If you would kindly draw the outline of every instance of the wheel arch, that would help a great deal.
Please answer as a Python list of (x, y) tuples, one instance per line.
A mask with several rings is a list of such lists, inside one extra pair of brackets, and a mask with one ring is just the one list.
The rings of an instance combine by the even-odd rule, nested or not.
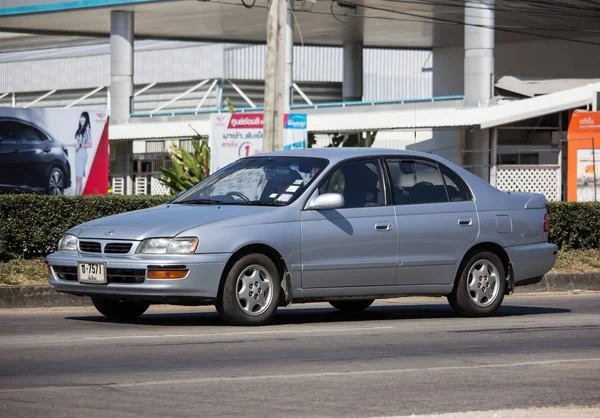
[(243, 257), (250, 254), (261, 254), (267, 256), (274, 263), (278, 270), (280, 279), (284, 278), (284, 274), (289, 271), (283, 257), (276, 249), (269, 245), (262, 243), (254, 243), (245, 245), (234, 252), (225, 265), (222, 272), (219, 285), (217, 298), (221, 298), (226, 278), (234, 264)]
[(456, 272), (454, 282), (454, 286), (453, 290), (455, 289), (465, 266), (468, 261), (474, 254), (486, 251), (490, 252), (498, 256), (502, 262), (505, 273), (508, 277), (510, 273), (510, 259), (508, 254), (502, 246), (493, 242), (481, 242), (470, 247), (463, 257)]

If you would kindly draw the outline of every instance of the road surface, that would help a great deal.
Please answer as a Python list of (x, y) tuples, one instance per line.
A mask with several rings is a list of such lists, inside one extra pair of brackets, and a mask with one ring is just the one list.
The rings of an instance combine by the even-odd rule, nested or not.
[[(212, 308), (152, 308), (134, 324), (108, 322), (93, 310), (0, 310), (0, 417), (152, 417), (157, 416), (230, 417), (296, 417), (319, 416), (360, 417), (421, 415), (521, 408), (520, 413), (534, 407), (575, 407), (600, 405), (600, 292), (574, 295), (507, 296), (497, 318), (469, 319), (454, 317), (444, 298), (381, 300), (359, 316), (340, 313), (325, 304), (303, 305), (281, 309), (272, 325), (258, 328), (238, 328), (224, 325)], [(581, 410), (577, 415), (600, 417), (600, 409)], [(489, 412), (465, 416), (494, 416)], [(513, 411), (505, 416), (526, 416)], [(571, 415), (577, 409), (565, 409), (567, 416)]]

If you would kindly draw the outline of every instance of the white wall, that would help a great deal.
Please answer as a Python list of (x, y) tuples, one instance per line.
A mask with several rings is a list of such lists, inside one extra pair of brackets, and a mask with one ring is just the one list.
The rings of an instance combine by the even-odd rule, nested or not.
[(449, 48), (438, 48), (433, 50), (433, 96), (462, 95), (464, 90), (464, 51), (462, 47), (453, 47)]
[(450, 130), (446, 131), (434, 131), (432, 139), (425, 140), (408, 146), (406, 149), (431, 153), (447, 159), (457, 164), (461, 164), (461, 154), (460, 145), (463, 132), (462, 130)]
[[(566, 41), (544, 39), (526, 42), (500, 44), (496, 44), (495, 51), (495, 76), (496, 80), (505, 75), (527, 78), (600, 78), (600, 46)], [(464, 90), (464, 47), (435, 48), (433, 54), (433, 96), (454, 95), (462, 95)], [(600, 43), (600, 39), (590, 39), (589, 41)]]

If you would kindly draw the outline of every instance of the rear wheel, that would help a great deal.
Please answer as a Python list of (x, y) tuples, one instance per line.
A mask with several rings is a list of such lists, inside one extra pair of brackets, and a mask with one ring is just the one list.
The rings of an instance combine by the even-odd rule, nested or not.
[(65, 186), (65, 177), (61, 169), (54, 167), (50, 171), (48, 178), (47, 189), (49, 195), (63, 195)]
[(132, 320), (143, 314), (149, 307), (149, 303), (117, 300), (110, 299), (99, 297), (92, 297), (92, 301), (96, 309), (103, 315), (110, 319), (123, 321)]
[(268, 323), (274, 316), (280, 300), (281, 286), (281, 279), (278, 269), (270, 258), (262, 254), (250, 254), (239, 259), (232, 267), (228, 273), (220, 296), (216, 306), (218, 312), (227, 323), (234, 325), (262, 325)]
[(371, 306), (375, 299), (366, 299), (364, 300), (359, 300), (337, 301), (330, 301), (331, 306), (341, 311), (351, 313), (355, 313), (360, 312), (366, 309)]
[(506, 274), (504, 266), (500, 259), (496, 254), (487, 251), (473, 254), (469, 259), (463, 268), (453, 291), (448, 297), (449, 302), (454, 311), (460, 315), (470, 317), (480, 317), (493, 315), (500, 306), (503, 300), (507, 285), (506, 280)]

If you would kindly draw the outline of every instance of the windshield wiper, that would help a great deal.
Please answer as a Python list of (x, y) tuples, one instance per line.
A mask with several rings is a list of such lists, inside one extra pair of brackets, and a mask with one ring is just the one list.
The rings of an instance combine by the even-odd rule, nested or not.
[(183, 204), (206, 204), (213, 205), (222, 204), (225, 202), (209, 199), (194, 199), (190, 200), (187, 200), (175, 202), (172, 203)]
[(281, 203), (273, 202), (268, 202), (256, 200), (257, 201), (243, 201), (237, 202), (234, 204), (245, 205), (265, 206), (282, 206), (282, 204)]

